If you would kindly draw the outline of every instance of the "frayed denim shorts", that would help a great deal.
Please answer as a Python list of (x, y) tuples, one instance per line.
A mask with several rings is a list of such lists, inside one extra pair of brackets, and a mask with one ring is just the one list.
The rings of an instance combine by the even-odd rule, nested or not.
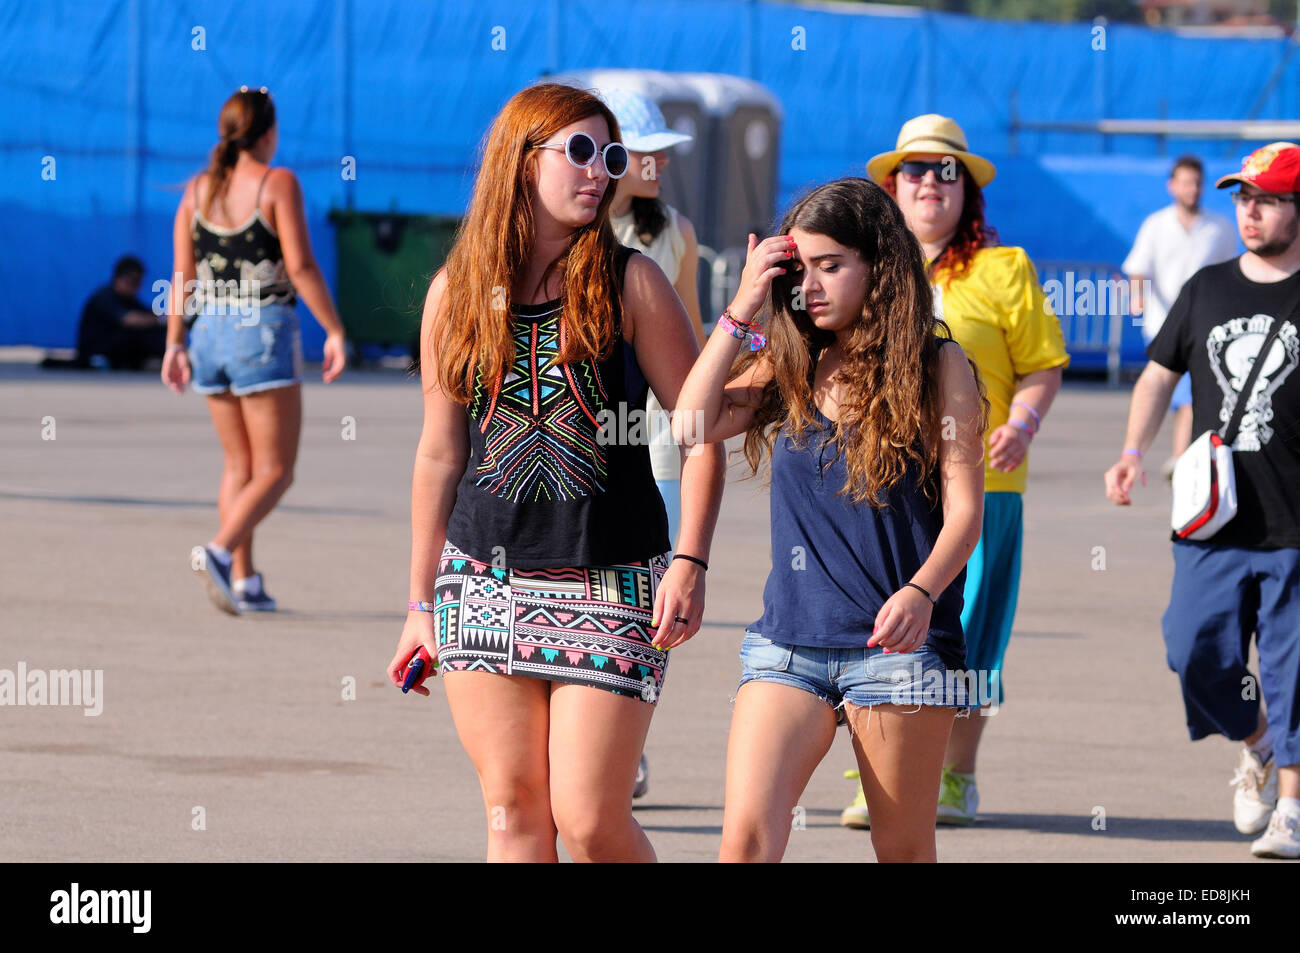
[(191, 327), (189, 354), (194, 392), (206, 395), (228, 392), (238, 396), (301, 383), (302, 355), (297, 312), (292, 305), (269, 305), (254, 309), (251, 314), (202, 312)]
[(740, 687), (751, 681), (773, 682), (804, 690), (822, 699), (835, 710), (840, 724), (845, 724), (844, 703), (861, 707), (896, 705), (914, 708), (922, 705), (969, 709), (979, 691), (966, 672), (948, 669), (936, 651), (926, 645), (911, 653), (887, 653), (880, 647), (826, 648), (783, 644), (746, 631), (740, 653), (742, 668)]

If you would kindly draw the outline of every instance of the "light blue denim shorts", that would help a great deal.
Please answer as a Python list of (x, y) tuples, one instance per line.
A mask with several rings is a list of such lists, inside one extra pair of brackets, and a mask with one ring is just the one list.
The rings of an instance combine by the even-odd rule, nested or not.
[(189, 354), (192, 371), (191, 385), (195, 392), (206, 395), (227, 392), (238, 396), (301, 383), (302, 357), (298, 315), (294, 307), (280, 304), (264, 306), (252, 310), (252, 314), (202, 312), (191, 327)]
[(742, 673), (739, 686), (751, 681), (773, 682), (804, 690), (822, 699), (835, 710), (841, 724), (845, 723), (844, 708), (845, 702), (861, 707), (888, 705), (969, 708), (980, 689), (968, 672), (949, 669), (932, 647), (925, 646), (911, 653), (887, 653), (880, 647), (827, 648), (782, 644), (747, 630), (741, 646)]

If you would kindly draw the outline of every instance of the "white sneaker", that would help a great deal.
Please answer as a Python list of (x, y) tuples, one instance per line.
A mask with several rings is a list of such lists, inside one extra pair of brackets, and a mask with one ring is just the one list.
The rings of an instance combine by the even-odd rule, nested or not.
[(1268, 824), (1277, 800), (1277, 779), (1274, 760), (1271, 754), (1267, 762), (1261, 762), (1258, 756), (1248, 748), (1243, 747), (1236, 772), (1230, 782), (1235, 788), (1233, 803), (1234, 826), (1242, 834), (1259, 834)]
[(1275, 810), (1271, 814), (1266, 833), (1251, 844), (1251, 853), (1258, 857), (1266, 857), (1286, 859), (1300, 859), (1300, 818), (1294, 815)]

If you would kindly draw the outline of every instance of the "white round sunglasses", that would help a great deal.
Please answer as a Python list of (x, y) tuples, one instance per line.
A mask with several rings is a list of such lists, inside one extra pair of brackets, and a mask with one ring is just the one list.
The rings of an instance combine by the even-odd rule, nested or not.
[(593, 138), (585, 132), (578, 131), (570, 134), (564, 142), (540, 144), (535, 148), (550, 149), (563, 149), (568, 162), (576, 168), (584, 169), (592, 165), (599, 153), (608, 176), (614, 179), (620, 178), (628, 171), (629, 157), (626, 147), (621, 142), (611, 142), (599, 151)]

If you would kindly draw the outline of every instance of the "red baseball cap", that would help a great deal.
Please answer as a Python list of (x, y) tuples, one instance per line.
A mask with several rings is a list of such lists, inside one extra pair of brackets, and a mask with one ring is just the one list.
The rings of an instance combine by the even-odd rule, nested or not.
[(1220, 178), (1216, 183), (1216, 188), (1224, 188), (1235, 183), (1250, 184), (1266, 192), (1277, 193), (1300, 192), (1300, 146), (1289, 142), (1275, 142), (1257, 149), (1245, 158), (1241, 172)]

